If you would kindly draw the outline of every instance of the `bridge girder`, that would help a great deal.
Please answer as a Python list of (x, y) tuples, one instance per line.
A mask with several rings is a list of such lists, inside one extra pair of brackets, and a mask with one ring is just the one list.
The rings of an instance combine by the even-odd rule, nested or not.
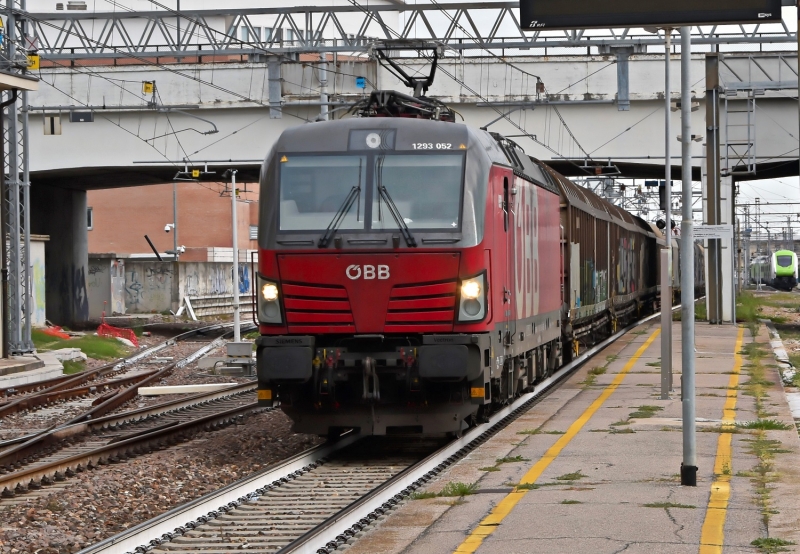
[[(282, 7), (238, 9), (91, 12), (19, 13), (29, 22), (31, 35), (39, 39), (38, 52), (46, 59), (55, 60), (177, 57), (279, 55), (325, 52), (366, 52), (389, 41), (392, 45), (434, 42), (457, 51), (496, 50), (595, 49), (596, 52), (609, 52), (611, 47), (636, 47), (641, 53), (649, 46), (662, 47), (664, 42), (663, 30), (654, 35), (637, 29), (554, 31), (524, 31), (518, 22), (518, 2), (461, 2), (442, 4), (373, 3), (367, 5)], [(784, 24), (768, 26), (750, 25), (692, 27), (692, 42), (696, 45), (756, 45), (794, 43), (797, 37)], [(282, 32), (246, 41), (236, 37), (238, 29), (262, 28), (267, 20), (273, 28), (292, 31), (291, 41)]]

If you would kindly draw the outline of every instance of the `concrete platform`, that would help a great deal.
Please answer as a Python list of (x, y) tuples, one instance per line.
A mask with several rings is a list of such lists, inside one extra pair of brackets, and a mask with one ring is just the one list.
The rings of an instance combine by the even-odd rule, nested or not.
[[(443, 473), (427, 490), (435, 493), (451, 482), (477, 483), (477, 493), (460, 498), (446, 497), (407, 501), (351, 545), (348, 554), (477, 552), (481, 554), (543, 553), (707, 553), (760, 552), (751, 542), (769, 537), (800, 544), (800, 444), (764, 326), (755, 338), (745, 328), (696, 324), (698, 486), (680, 486), (682, 451), (680, 384), (680, 322), (673, 327), (676, 390), (668, 400), (660, 400), (660, 342), (655, 323), (637, 329), (598, 355), (564, 385), (469, 456)], [(747, 429), (731, 425), (759, 420), (780, 421), (787, 429)], [(755, 340), (761, 351), (748, 357), (739, 353)], [(786, 544), (783, 551), (798, 552), (798, 546)], [(529, 491), (516, 486), (529, 482)]]
[(7, 359), (0, 359), (0, 389), (5, 389), (21, 385), (42, 381), (63, 375), (63, 366), (56, 356), (50, 353), (45, 352), (32, 355), (15, 357)]

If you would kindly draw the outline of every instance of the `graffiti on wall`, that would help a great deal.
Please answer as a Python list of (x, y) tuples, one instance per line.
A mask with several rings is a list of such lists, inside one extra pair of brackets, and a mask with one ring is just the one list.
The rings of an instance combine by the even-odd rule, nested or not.
[(73, 302), (73, 315), (75, 321), (86, 321), (89, 317), (89, 308), (87, 288), (86, 273), (83, 266), (73, 270), (72, 294)]
[(239, 264), (238, 269), (238, 285), (240, 294), (247, 294), (250, 290), (250, 283), (249, 268), (248, 264)]
[(126, 307), (132, 312), (144, 313), (163, 312), (170, 310), (172, 302), (172, 288), (173, 270), (170, 262), (148, 262), (144, 263), (129, 263), (124, 267), (125, 277), (124, 289)]
[(629, 294), (635, 292), (637, 289), (638, 264), (636, 252), (635, 238), (622, 237), (619, 241), (619, 253), (617, 267), (617, 294)]

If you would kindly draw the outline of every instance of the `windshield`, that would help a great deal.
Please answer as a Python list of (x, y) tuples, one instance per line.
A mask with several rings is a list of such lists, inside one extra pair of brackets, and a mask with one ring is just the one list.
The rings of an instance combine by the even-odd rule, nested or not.
[(461, 186), (463, 178), (463, 155), (455, 154), (427, 155), (395, 155), (377, 156), (373, 165), (375, 174), (372, 198), (372, 229), (396, 229), (397, 225), (393, 219), (385, 202), (377, 191), (377, 186), (383, 185), (409, 229), (438, 229), (457, 230), (460, 225), (461, 201)]
[(339, 225), (339, 229), (356, 230), (365, 229), (365, 201), (367, 164), (366, 156), (344, 156), (340, 155), (322, 156), (303, 156), (286, 154), (280, 157), (280, 198), (279, 225), (281, 231), (306, 230), (325, 230), (334, 218), (352, 189), (361, 186), (361, 192)]
[(778, 255), (777, 258), (777, 262), (778, 266), (783, 267), (787, 267), (791, 266), (792, 262), (792, 256), (786, 255)]

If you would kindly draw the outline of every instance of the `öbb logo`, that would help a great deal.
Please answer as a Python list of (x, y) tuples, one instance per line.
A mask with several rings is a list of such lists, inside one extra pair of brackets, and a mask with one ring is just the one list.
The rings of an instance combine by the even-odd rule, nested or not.
[(390, 278), (390, 269), (388, 265), (378, 265), (377, 268), (373, 265), (365, 265), (361, 266), (357, 265), (351, 265), (347, 267), (346, 272), (347, 277), (352, 280), (356, 280), (363, 277), (364, 280), (370, 280), (374, 279), (385, 280)]

